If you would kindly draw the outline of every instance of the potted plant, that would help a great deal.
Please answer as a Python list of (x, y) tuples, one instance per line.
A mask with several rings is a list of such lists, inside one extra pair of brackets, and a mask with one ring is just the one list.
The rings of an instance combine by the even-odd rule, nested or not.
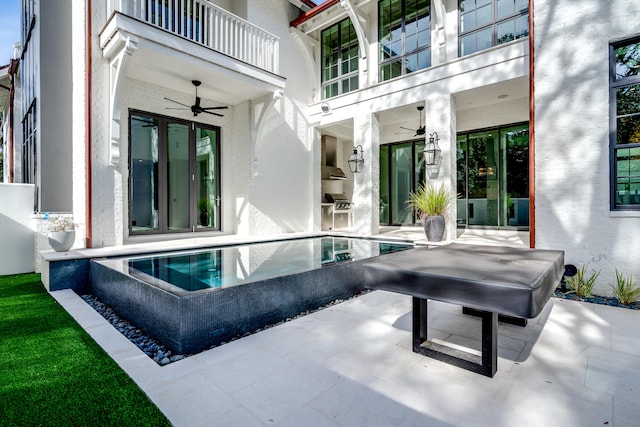
[(208, 226), (209, 212), (210, 214), (211, 204), (209, 198), (203, 198), (199, 200), (198, 204), (198, 208), (200, 212), (200, 221), (202, 226)]
[(456, 198), (455, 195), (442, 184), (438, 188), (433, 184), (425, 184), (420, 185), (416, 192), (411, 192), (408, 204), (418, 212), (423, 223), (426, 236), (429, 241), (437, 242), (442, 240), (445, 229), (445, 216), (446, 211)]
[[(71, 218), (59, 215), (50, 220), (48, 238), (49, 243), (53, 250), (57, 252), (66, 252), (73, 246), (75, 239), (75, 225)], [(50, 218), (46, 215), (45, 214), (46, 219)]]

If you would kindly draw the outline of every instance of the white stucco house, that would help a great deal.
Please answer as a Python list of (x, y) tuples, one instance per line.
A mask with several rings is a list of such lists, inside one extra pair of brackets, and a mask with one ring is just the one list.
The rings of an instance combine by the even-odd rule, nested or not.
[[(458, 228), (511, 229), (529, 231), (531, 247), (564, 249), (566, 262), (601, 271), (596, 291), (607, 295), (616, 269), (640, 277), (640, 96), (640, 2), (627, 0), (529, 0), (328, 0), (318, 5), (308, 0), (111, 0), (59, 1), (23, 0), (23, 35), (20, 51), (11, 163), (4, 170), (5, 180), (35, 184), (35, 215), (56, 211), (71, 214), (78, 225), (75, 247), (105, 247), (224, 234), (246, 236), (316, 231), (340, 226), (362, 235), (377, 234), (381, 226), (418, 225), (419, 219), (406, 206), (407, 195), (423, 182), (443, 183), (461, 195), (448, 216), (446, 238), (454, 241)], [(342, 194), (352, 205), (346, 219), (331, 216), (331, 197)], [(352, 174), (348, 161), (353, 152), (362, 157), (361, 171)], [(436, 149), (433, 163), (422, 152)]]

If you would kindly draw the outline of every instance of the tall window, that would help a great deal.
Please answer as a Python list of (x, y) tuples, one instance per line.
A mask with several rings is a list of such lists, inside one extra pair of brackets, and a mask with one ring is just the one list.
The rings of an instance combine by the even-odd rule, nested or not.
[(350, 19), (346, 19), (322, 31), (322, 95), (323, 99), (329, 98), (358, 89), (358, 71), (359, 49), (357, 37), (353, 26)]
[(379, 80), (383, 81), (429, 67), (431, 63), (431, 49), (430, 0), (381, 0), (379, 4), (379, 43), (380, 49)]
[[(37, 55), (37, 39), (32, 37), (36, 16), (35, 0), (25, 0), (22, 4), (22, 59), (20, 63), (20, 94), (21, 98), (20, 102), (22, 127), (21, 166), (21, 182), (25, 183), (38, 184), (38, 166), (37, 157), (39, 145), (38, 136), (37, 110), (38, 106), (36, 73), (39, 66)], [(39, 188), (36, 184), (36, 193), (34, 211), (39, 211), (39, 199), (38, 194)]]
[(220, 229), (220, 167), (219, 128), (163, 117), (141, 112), (131, 111), (130, 116), (130, 168), (129, 185), (130, 195), (129, 212), (130, 230), (132, 234), (148, 234)]
[(611, 208), (617, 210), (640, 210), (640, 37), (611, 45), (611, 60), (613, 64), (611, 68), (610, 88), (611, 128), (612, 128), (610, 145), (611, 151)]
[(459, 14), (460, 18), (459, 33), (459, 41), (460, 57), (517, 39), (528, 36), (528, 0), (459, 0)]

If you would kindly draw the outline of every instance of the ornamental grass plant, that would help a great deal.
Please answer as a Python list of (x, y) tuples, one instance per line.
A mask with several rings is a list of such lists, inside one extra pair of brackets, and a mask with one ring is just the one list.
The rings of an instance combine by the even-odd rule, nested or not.
[(571, 287), (571, 291), (568, 292), (574, 293), (578, 296), (583, 297), (591, 297), (593, 288), (596, 281), (600, 273), (599, 271), (595, 272), (595, 271), (590, 274), (586, 273), (586, 266), (584, 265), (578, 269), (575, 275), (569, 278), (566, 283)]
[(636, 286), (633, 281), (631, 272), (627, 277), (616, 269), (615, 273), (616, 275), (616, 285), (610, 285), (617, 300), (624, 305), (629, 305), (636, 301), (640, 298), (640, 287)]
[(162, 413), (136, 385), (133, 381), (44, 289), (39, 274), (0, 276), (0, 376), (0, 425), (19, 426), (170, 426), (169, 422)]
[(449, 190), (442, 183), (438, 188), (433, 184), (428, 184), (424, 183), (419, 186), (417, 191), (410, 193), (408, 203), (409, 206), (416, 209), (422, 219), (428, 216), (437, 216), (444, 215), (447, 209), (456, 198), (455, 194)]

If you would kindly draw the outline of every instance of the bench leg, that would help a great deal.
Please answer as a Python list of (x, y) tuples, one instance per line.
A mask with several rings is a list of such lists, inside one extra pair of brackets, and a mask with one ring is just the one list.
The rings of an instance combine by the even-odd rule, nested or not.
[(475, 355), (427, 340), (428, 315), (427, 311), (428, 305), (426, 299), (413, 297), (413, 338), (413, 351), (422, 355), (487, 376), (493, 377), (497, 370), (497, 338), (498, 314), (493, 312), (479, 311), (478, 315), (482, 322), (482, 347), (481, 356)]

